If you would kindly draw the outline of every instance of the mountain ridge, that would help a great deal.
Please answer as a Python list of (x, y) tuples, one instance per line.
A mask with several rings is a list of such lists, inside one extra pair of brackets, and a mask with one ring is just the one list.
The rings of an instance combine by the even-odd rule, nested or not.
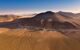
[[(72, 18), (74, 17), (70, 17), (70, 18), (64, 16), (59, 13), (61, 12), (54, 13), (56, 12), (48, 11), (46, 12), (40, 13), (36, 15), (31, 18), (25, 18), (15, 19), (14, 21), (10, 22), (2, 22), (0, 23), (0, 27), (2, 27), (6, 26), (7, 28), (7, 25), (10, 25), (11, 27), (14, 26), (18, 27), (16, 26), (21, 27), (25, 27), (29, 26), (30, 28), (30, 26), (34, 28), (41, 28), (52, 29), (56, 28), (54, 29), (68, 29), (79, 28), (79, 25), (76, 21), (75, 23), (75, 19)], [(62, 11), (61, 13), (63, 13)], [(72, 14), (72, 13), (71, 12), (71, 14)], [(12, 24), (11, 25), (11, 23), (12, 23)]]

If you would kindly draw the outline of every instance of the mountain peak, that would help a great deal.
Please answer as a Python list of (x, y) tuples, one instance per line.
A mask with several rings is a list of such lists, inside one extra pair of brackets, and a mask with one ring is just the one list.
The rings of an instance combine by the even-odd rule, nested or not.
[(48, 14), (53, 14), (55, 12), (50, 11), (48, 11), (44, 13)]

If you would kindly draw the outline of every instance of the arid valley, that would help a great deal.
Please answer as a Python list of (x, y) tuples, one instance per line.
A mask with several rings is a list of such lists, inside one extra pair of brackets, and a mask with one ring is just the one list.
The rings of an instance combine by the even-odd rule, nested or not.
[(80, 14), (78, 14), (80, 13), (76, 14), (69, 12), (61, 12), (63, 11), (58, 12), (46, 11), (48, 12), (44, 12), (37, 14), (36, 14), (30, 18), (22, 18), (21, 16), (13, 15), (0, 15), (0, 50), (80, 50)]

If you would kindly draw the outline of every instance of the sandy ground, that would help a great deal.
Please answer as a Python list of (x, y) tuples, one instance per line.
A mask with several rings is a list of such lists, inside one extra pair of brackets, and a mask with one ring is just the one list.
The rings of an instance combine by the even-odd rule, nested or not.
[(10, 29), (1, 28), (0, 31), (0, 50), (80, 50), (80, 43), (79, 38), (75, 38), (72, 34), (72, 36), (71, 38), (69, 34), (69, 36), (67, 35), (62, 34), (61, 32), (55, 31), (31, 31), (24, 29), (16, 29), (8, 30)]
[(9, 31), (11, 29), (5, 28), (0, 28), (0, 33), (3, 33)]

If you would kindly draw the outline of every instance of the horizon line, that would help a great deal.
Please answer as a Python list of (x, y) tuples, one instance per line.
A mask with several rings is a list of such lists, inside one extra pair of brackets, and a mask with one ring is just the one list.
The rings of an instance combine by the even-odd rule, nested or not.
[[(17, 11), (15, 12), (0, 12), (0, 15), (18, 15), (29, 14), (36, 14), (44, 12), (48, 12), (46, 11), (34, 11), (30, 12), (32, 11), (28, 12), (30, 11), (26, 12), (28, 11), (22, 12)], [(74, 13), (75, 14), (80, 13), (80, 12), (76, 12), (72, 11), (74, 12), (70, 11), (60, 11), (63, 12), (67, 12)], [(58, 11), (51, 11), (54, 12), (60, 12)], [(49, 11), (50, 11), (50, 10), (49, 9)]]

